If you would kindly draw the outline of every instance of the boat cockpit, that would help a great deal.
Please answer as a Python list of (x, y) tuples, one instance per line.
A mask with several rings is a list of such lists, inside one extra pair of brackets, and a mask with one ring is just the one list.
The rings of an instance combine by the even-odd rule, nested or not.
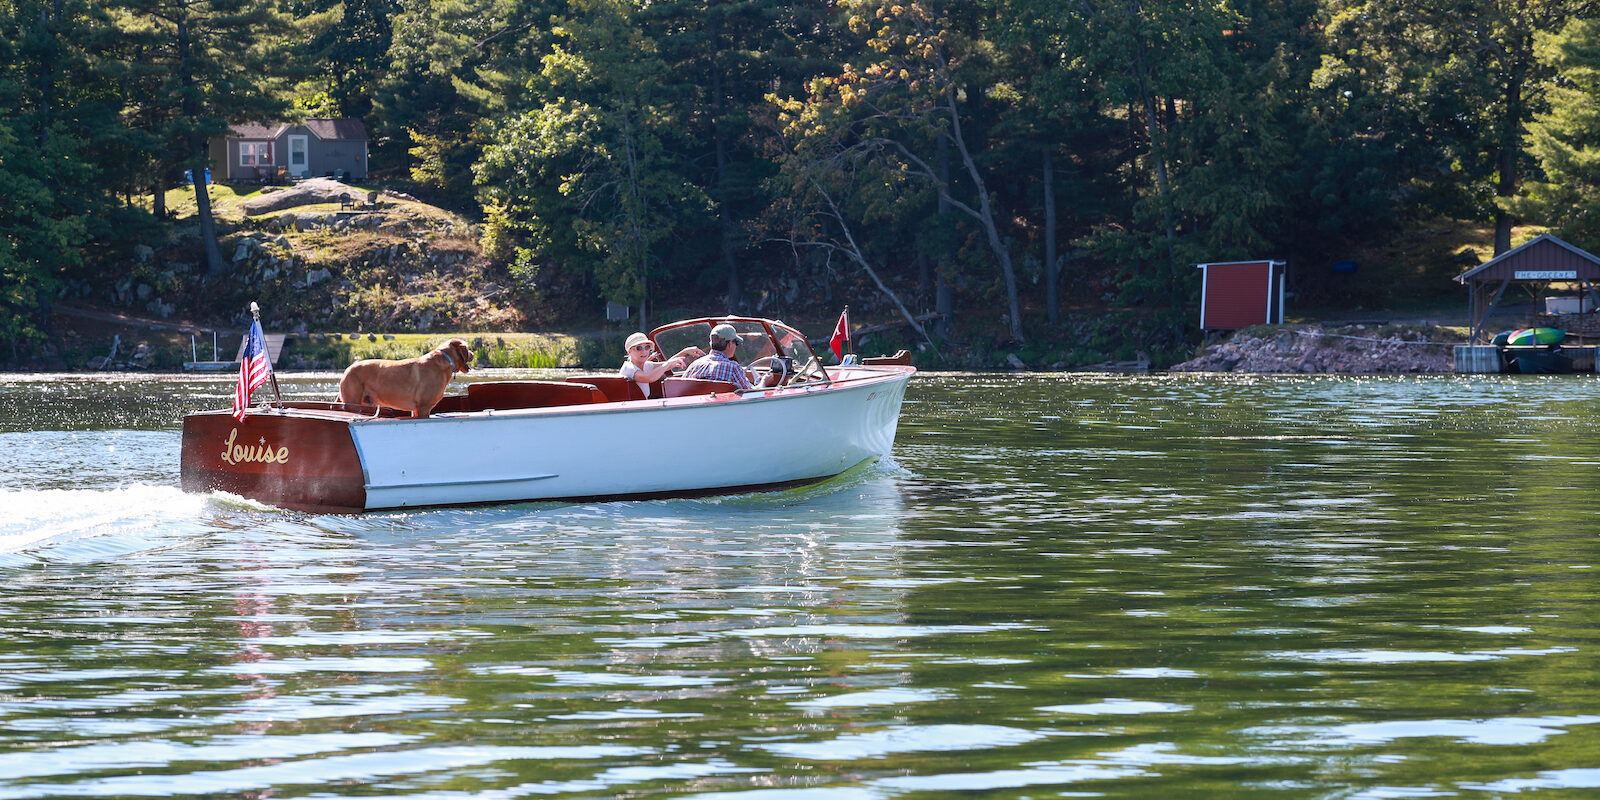
[(803, 334), (779, 321), (763, 319), (730, 317), (726, 318), (704, 318), (679, 322), (656, 328), (649, 334), (659, 353), (670, 354), (689, 346), (704, 348), (708, 343), (711, 329), (718, 324), (731, 324), (742, 339), (735, 351), (736, 360), (757, 372), (757, 383), (761, 375), (775, 371), (780, 373), (778, 386), (791, 386), (831, 382), (831, 377)]
[[(742, 339), (736, 350), (736, 359), (753, 370), (758, 385), (767, 374), (778, 373), (771, 385), (751, 391), (833, 383), (833, 378), (803, 334), (779, 321), (755, 318), (719, 317), (689, 320), (658, 327), (649, 334), (659, 353), (675, 353), (690, 345), (705, 349), (713, 325), (732, 324)], [(466, 385), (464, 393), (446, 394), (430, 413), (436, 415), (591, 405), (648, 399), (636, 382), (616, 374), (571, 376), (563, 380), (480, 381)], [(649, 398), (660, 399), (739, 392), (732, 383), (686, 378), (674, 375), (662, 379)], [(340, 410), (381, 418), (409, 417), (409, 413), (349, 404), (296, 403), (290, 405), (305, 409)]]

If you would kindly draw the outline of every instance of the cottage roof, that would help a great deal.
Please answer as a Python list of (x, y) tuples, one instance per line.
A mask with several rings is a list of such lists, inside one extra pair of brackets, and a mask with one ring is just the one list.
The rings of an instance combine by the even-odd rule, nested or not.
[(1537, 277), (1527, 277), (1531, 273), (1569, 272), (1574, 274), (1567, 280), (1600, 281), (1600, 258), (1547, 233), (1533, 239), (1457, 276), (1455, 280), (1461, 283), (1514, 280), (1552, 280), (1548, 274), (1541, 274)]
[(230, 137), (241, 139), (274, 139), (284, 128), (289, 127), (285, 124), (276, 124), (273, 128), (259, 122), (247, 122), (233, 125), (230, 131)]
[[(363, 124), (359, 119), (349, 118), (337, 119), (307, 119), (302, 124), (314, 135), (323, 140), (366, 140), (368, 136)], [(230, 133), (232, 138), (257, 140), (276, 139), (288, 129), (295, 126), (291, 123), (274, 123), (246, 122), (232, 126)]]
[(341, 118), (339, 119), (308, 119), (304, 123), (314, 134), (323, 139), (363, 140), (369, 138), (361, 121), (353, 118)]

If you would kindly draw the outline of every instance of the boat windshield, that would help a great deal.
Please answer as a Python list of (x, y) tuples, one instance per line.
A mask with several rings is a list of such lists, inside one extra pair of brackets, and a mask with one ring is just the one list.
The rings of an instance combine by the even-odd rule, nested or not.
[(741, 364), (750, 365), (755, 364), (759, 372), (767, 359), (780, 353), (792, 359), (795, 372), (788, 385), (827, 379), (819, 359), (810, 347), (805, 337), (797, 331), (781, 323), (771, 323), (770, 334), (767, 322), (753, 319), (730, 319), (726, 320), (700, 321), (657, 329), (653, 334), (659, 352), (671, 355), (690, 345), (704, 349), (708, 345), (711, 326), (725, 322), (734, 326), (741, 339), (734, 355)]
[(778, 338), (778, 343), (784, 355), (792, 359), (795, 372), (793, 377), (787, 382), (790, 386), (829, 378), (822, 367), (821, 359), (813, 351), (805, 337), (797, 331), (779, 323), (772, 326)]

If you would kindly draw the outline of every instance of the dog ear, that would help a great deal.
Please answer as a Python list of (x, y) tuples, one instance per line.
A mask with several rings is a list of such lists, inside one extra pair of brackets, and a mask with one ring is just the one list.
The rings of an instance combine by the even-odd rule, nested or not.
[(456, 350), (461, 366), (460, 372), (465, 373), (470, 371), (470, 364), (474, 358), (474, 354), (464, 341), (458, 339), (452, 342), (452, 347)]

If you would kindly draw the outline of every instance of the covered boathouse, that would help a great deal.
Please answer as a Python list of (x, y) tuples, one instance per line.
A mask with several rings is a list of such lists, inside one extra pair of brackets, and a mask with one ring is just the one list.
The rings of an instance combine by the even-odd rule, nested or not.
[[(1553, 283), (1576, 284), (1580, 289), (1580, 304), (1591, 294), (1600, 282), (1600, 258), (1549, 234), (1543, 234), (1484, 263), (1457, 276), (1456, 281), (1466, 285), (1469, 291), (1469, 318), (1471, 329), (1467, 342), (1474, 344), (1486, 341), (1485, 324), (1504, 298), (1507, 288), (1514, 284), (1520, 284), (1538, 301)], [(1593, 305), (1580, 305), (1578, 312), (1593, 311)]]

